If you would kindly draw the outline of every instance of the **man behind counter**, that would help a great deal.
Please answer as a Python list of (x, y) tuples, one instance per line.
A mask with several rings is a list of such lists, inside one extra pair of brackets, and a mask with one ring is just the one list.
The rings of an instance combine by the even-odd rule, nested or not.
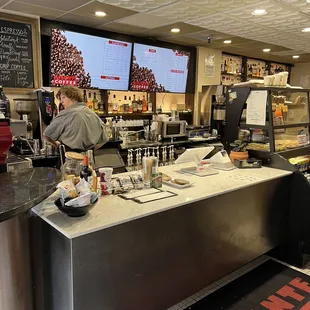
[(44, 132), (44, 136), (47, 141), (58, 147), (63, 143), (66, 147), (66, 151), (84, 152), (90, 149), (98, 149), (105, 144), (108, 140), (104, 124), (100, 118), (84, 104), (78, 88), (65, 86), (60, 88), (59, 94), (60, 100), (65, 109), (58, 114)]

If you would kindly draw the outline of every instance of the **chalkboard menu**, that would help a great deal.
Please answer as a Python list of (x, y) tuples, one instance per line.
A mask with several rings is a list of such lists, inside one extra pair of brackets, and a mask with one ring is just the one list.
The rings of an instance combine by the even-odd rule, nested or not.
[(33, 52), (32, 47), (32, 26), (28, 24), (8, 21), (0, 19), (0, 85), (5, 87), (20, 88), (34, 88)]

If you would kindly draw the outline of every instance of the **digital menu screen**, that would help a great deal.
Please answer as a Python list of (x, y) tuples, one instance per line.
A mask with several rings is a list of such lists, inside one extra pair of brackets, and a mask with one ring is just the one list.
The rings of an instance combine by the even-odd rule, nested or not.
[(82, 88), (94, 88), (114, 90), (128, 90), (130, 70), (130, 65), (132, 45), (131, 43), (89, 35), (56, 29), (52, 29), (51, 64), (51, 86), (60, 86), (67, 85), (78, 86)]
[(190, 58), (190, 52), (170, 49), (139, 44), (134, 44), (133, 58), (131, 76), (131, 90), (136, 90), (155, 92), (164, 92), (185, 93), (187, 83), (188, 69)]

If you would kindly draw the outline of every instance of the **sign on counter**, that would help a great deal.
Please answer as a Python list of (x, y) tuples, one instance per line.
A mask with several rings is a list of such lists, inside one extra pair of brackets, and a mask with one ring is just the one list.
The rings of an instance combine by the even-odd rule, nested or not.
[(246, 124), (249, 125), (254, 125), (265, 126), (266, 124), (266, 118), (267, 96), (267, 90), (258, 90), (256, 91), (252, 90), (247, 100), (246, 120)]
[(5, 87), (24, 88), (34, 88), (33, 52), (32, 47), (32, 26), (29, 24), (22, 23), (3, 20), (0, 20), (0, 85)]

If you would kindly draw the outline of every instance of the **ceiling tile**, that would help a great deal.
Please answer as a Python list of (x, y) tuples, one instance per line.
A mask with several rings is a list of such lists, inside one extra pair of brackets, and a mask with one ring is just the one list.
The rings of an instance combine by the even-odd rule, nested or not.
[[(185, 35), (185, 34), (198, 32), (203, 30), (203, 28), (188, 24), (179, 22), (181, 23), (175, 23), (161, 27), (156, 28), (145, 31), (144, 34), (150, 36), (166, 36), (164, 37), (170, 36), (174, 36)], [(171, 31), (169, 31), (173, 28), (179, 28), (181, 32), (177, 34), (171, 33)]]
[(19, 3), (15, 1), (14, 1), (3, 7), (5, 8), (3, 9), (30, 14), (40, 16), (40, 17), (48, 19), (53, 19), (62, 15), (66, 12), (65, 11), (57, 10), (39, 6), (22, 3)]
[(131, 10), (129, 10), (111, 5), (105, 3), (101, 3), (98, 1), (94, 1), (80, 8), (71, 11), (71, 13), (76, 14), (82, 15), (84, 16), (95, 17), (95, 12), (98, 11), (102, 11), (106, 13), (107, 15), (100, 20), (102, 20), (101, 24), (112, 21), (115, 21), (122, 18), (136, 14), (136, 12)]
[(159, 37), (160, 40), (172, 43), (175, 43), (185, 45), (198, 46), (202, 46), (203, 42), (199, 40), (197, 40), (183, 36), (180, 36), (176, 37)]
[(183, 0), (157, 9), (150, 12), (152, 14), (160, 17), (164, 17), (172, 21), (180, 21), (184, 22), (191, 21), (201, 18), (206, 18), (206, 16), (216, 13), (216, 12), (211, 10), (208, 6), (201, 6), (195, 5), (190, 2)]
[(172, 22), (168, 19), (160, 17), (145, 13), (137, 13), (137, 14), (126, 17), (118, 21), (120, 23), (128, 25), (136, 26), (136, 25), (150, 29), (160, 27), (171, 23)]
[(171, 3), (175, 2), (175, 0), (143, 0), (145, 1), (139, 0), (98, 0), (101, 2), (109, 4), (128, 9), (137, 11), (138, 12), (146, 12), (157, 8), (163, 6), (167, 5)]
[(114, 22), (106, 24), (96, 27), (99, 29), (116, 32), (124, 34), (133, 34), (137, 35), (142, 32), (146, 30), (146, 28), (140, 27), (139, 26), (125, 25), (120, 23)]
[(73, 24), (90, 27), (94, 27), (94, 28), (99, 26), (102, 25), (102, 20), (98, 18), (90, 18), (86, 16), (79, 15), (70, 13), (68, 13), (54, 20), (58, 21)]
[(68, 11), (69, 11), (80, 6), (85, 4), (91, 1), (92, 0), (15, 0), (15, 1), (20, 3), (38, 5), (44, 7), (61, 10)]
[(11, 0), (0, 0), (0, 8), (1, 8), (5, 5), (9, 3)]

